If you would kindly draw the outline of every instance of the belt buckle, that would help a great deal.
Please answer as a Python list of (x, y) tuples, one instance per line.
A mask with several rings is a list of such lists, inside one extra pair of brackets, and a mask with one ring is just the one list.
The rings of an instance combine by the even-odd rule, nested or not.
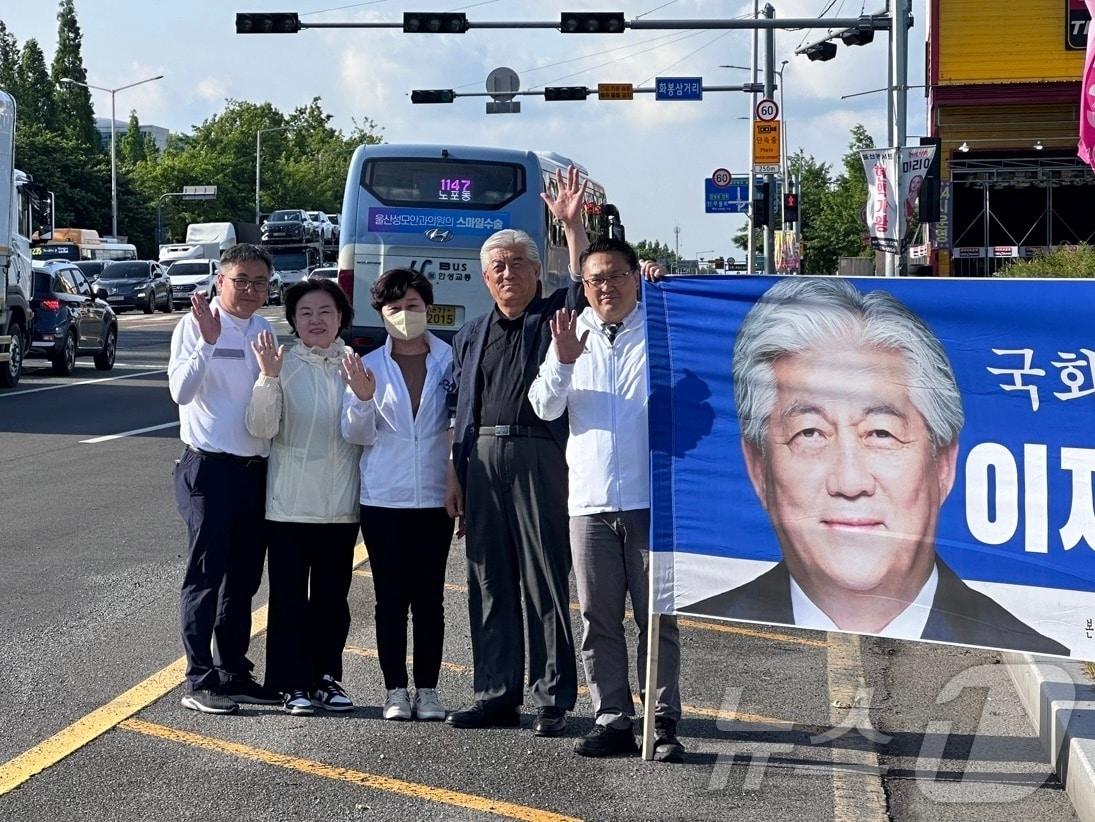
[(494, 437), (508, 437), (512, 435), (512, 425), (496, 425), (494, 428)]

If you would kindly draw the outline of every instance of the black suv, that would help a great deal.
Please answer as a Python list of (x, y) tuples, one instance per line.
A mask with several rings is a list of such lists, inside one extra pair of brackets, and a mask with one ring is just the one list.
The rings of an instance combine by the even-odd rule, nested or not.
[(114, 365), (117, 343), (118, 328), (116, 315), (107, 303), (95, 297), (84, 275), (74, 264), (67, 262), (50, 262), (33, 265), (34, 293), (30, 304), (34, 314), (29, 355), (50, 358), (55, 373), (67, 377), (74, 369), (77, 356), (92, 355), (97, 369), (110, 370)]
[(317, 227), (308, 217), (305, 211), (301, 209), (283, 209), (272, 212), (267, 220), (261, 227), (261, 242), (265, 244), (286, 243), (304, 243), (316, 240)]
[(158, 308), (167, 314), (173, 310), (171, 280), (167, 277), (166, 270), (158, 262), (149, 260), (113, 261), (102, 273), (95, 284), (95, 292), (117, 310), (139, 307), (149, 314)]

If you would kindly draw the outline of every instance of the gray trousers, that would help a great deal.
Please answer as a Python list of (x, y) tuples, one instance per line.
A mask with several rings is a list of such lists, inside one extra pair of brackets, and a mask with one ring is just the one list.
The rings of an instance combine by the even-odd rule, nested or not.
[(522, 595), (525, 603), (529, 657), (529, 675), (533, 705), (573, 709), (577, 694), (577, 672), (569, 609), (570, 557), (567, 530), (567, 472), (564, 455), (554, 440), (523, 437), (485, 437), (480, 437), (470, 457), (465, 492), (466, 545), (475, 699), (517, 706), (523, 702), (525, 649), (522, 633)]
[[(577, 516), (570, 518), (570, 540), (584, 631), (581, 654), (595, 713), (596, 724), (628, 729), (635, 711), (628, 676), (628, 652), (624, 629), (625, 599), (629, 596), (639, 635), (636, 659), (640, 698), (645, 699), (646, 655), (649, 604), (649, 509)], [(679, 683), (680, 657), (679, 635), (676, 617), (663, 615), (660, 620), (658, 669), (655, 716), (678, 721), (681, 714)]]

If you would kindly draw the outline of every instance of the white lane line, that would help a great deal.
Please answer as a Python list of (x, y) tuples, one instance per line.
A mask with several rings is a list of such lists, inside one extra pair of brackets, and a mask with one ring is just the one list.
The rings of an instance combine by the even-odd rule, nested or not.
[(107, 435), (79, 441), (82, 444), (95, 444), (127, 437), (148, 432), (166, 429), (180, 426), (180, 421), (166, 423), (122, 432), (117, 434)]
[(66, 383), (6, 393), (0, 393), (0, 399), (16, 396), (87, 385), (157, 374), (166, 373), (166, 368), (162, 368), (152, 371), (145, 371), (131, 374)]
[(162, 363), (124, 363), (116, 362), (114, 366), (116, 368), (133, 368), (156, 369), (166, 369), (166, 364)]

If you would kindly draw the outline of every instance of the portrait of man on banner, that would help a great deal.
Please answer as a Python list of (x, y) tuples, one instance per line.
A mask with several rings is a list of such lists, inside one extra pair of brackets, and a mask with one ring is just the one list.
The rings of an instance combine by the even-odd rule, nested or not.
[(971, 588), (936, 552), (940, 512), (956, 482), (960, 437), (965, 421), (962, 395), (945, 348), (923, 319), (887, 290), (860, 291), (849, 280), (837, 278), (790, 278), (775, 283), (748, 311), (736, 335), (731, 369), (741, 448), (748, 480), (775, 533), (782, 559), (750, 581), (680, 608), (682, 613), (1068, 656), (1070, 649), (1030, 627), (992, 598)]

